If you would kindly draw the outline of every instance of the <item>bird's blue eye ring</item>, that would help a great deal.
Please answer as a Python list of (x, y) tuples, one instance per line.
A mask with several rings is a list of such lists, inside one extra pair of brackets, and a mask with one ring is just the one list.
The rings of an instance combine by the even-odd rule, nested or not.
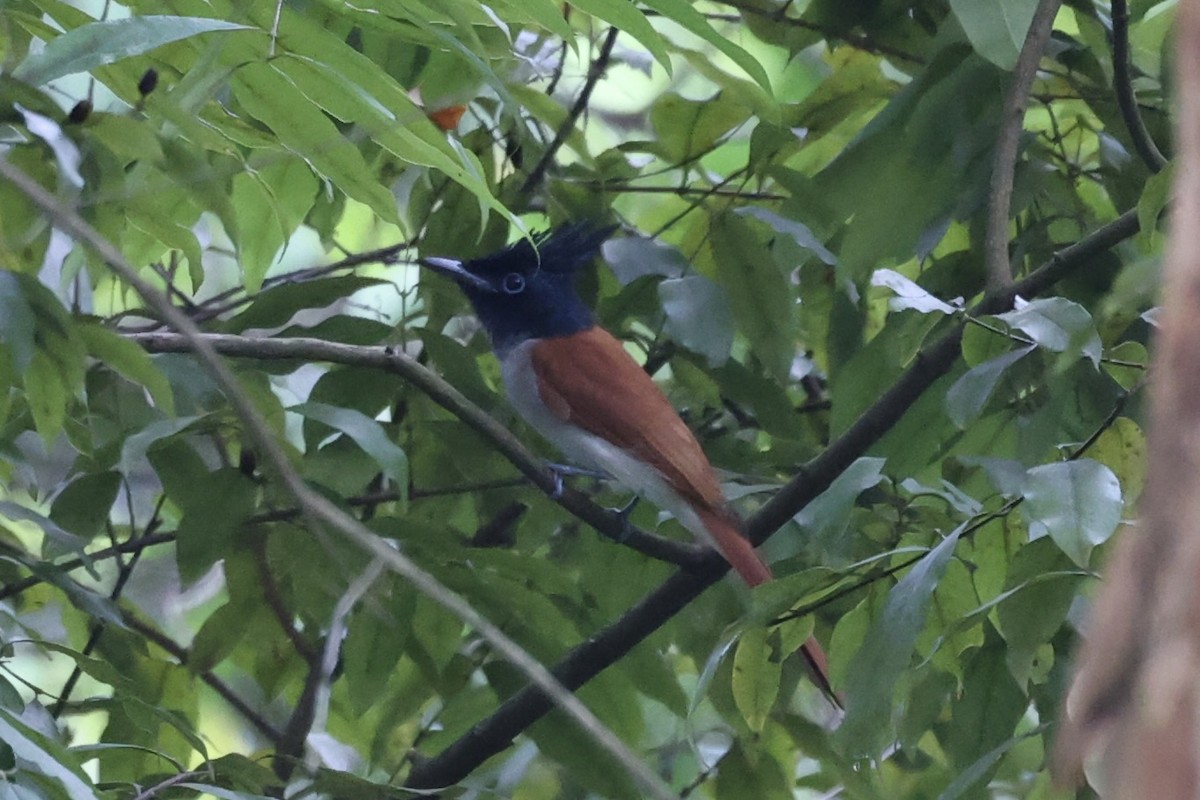
[(519, 273), (514, 272), (506, 275), (502, 282), (502, 288), (505, 293), (510, 294), (516, 294), (522, 292), (526, 285), (525, 277)]

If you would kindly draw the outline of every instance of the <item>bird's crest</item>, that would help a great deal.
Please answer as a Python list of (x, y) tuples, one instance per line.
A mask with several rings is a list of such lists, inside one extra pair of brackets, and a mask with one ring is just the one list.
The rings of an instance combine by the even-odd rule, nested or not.
[(533, 234), (532, 239), (522, 239), (493, 254), (471, 261), (468, 266), (469, 271), (478, 275), (498, 274), (516, 271), (528, 274), (539, 271), (561, 274), (570, 273), (591, 262), (596, 255), (602, 243), (616, 230), (616, 226), (598, 226), (591, 221), (568, 224), (552, 230)]

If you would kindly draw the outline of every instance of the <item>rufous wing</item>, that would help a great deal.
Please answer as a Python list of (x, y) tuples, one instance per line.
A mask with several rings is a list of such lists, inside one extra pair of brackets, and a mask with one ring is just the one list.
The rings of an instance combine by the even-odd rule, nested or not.
[(555, 415), (607, 441), (654, 467), (675, 491), (700, 508), (721, 509), (725, 502), (716, 476), (695, 437), (654, 382), (629, 355), (617, 339), (599, 326), (575, 334), (542, 340), (532, 349), (531, 360), (542, 401)]

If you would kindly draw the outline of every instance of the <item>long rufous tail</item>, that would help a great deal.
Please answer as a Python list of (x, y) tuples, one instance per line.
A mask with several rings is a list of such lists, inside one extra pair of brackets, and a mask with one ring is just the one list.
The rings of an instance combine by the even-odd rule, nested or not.
[[(752, 588), (772, 580), (773, 576), (769, 568), (727, 514), (714, 511), (697, 509), (697, 513), (716, 544), (718, 550), (747, 585)], [(801, 648), (812, 678), (817, 686), (836, 707), (842, 708), (842, 702), (828, 678), (828, 659), (821, 645), (813, 636)]]

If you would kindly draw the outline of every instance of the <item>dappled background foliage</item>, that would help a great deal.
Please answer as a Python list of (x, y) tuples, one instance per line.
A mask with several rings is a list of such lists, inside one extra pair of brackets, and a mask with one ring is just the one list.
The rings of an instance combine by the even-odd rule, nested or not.
[[(75, 211), (228, 352), (242, 385), (305, 479), (462, 596), (548, 666), (677, 792), (714, 798), (787, 797), (1046, 797), (1045, 756), (1088, 597), (1108, 540), (1133, 512), (1142, 482), (1141, 392), (1169, 176), (1169, 40), (1174, 3), (868, 1), (502, 0), (496, 3), (135, 1), (122, 4), (12, 0), (0, 7), (0, 156), (56, 197), (57, 212), (0, 178), (0, 788), (20, 798), (266, 796), (404, 797), (406, 784), (512, 797), (640, 797), (632, 777), (535, 691), (474, 629), (339, 535), (299, 513), (211, 378), (103, 257), (60, 229)], [(621, 225), (582, 284), (602, 323), (626, 341), (696, 432), (779, 579), (750, 594), (687, 548), (656, 547), (649, 534), (682, 535), (643, 503), (631, 541), (615, 542), (581, 522), (614, 520), (568, 492), (571, 513), (531, 484), (537, 461), (478, 421), (482, 408), (545, 457), (554, 453), (519, 424), (498, 390), (498, 367), (454, 286), (416, 275), (416, 254), (471, 257), (531, 231), (582, 218)], [(808, 685), (799, 648), (812, 630), (827, 647), (845, 718)], [(1054, 24), (1028, 93), (1013, 79), (1039, 4)], [(583, 478), (574, 486), (612, 506), (620, 491)]]

